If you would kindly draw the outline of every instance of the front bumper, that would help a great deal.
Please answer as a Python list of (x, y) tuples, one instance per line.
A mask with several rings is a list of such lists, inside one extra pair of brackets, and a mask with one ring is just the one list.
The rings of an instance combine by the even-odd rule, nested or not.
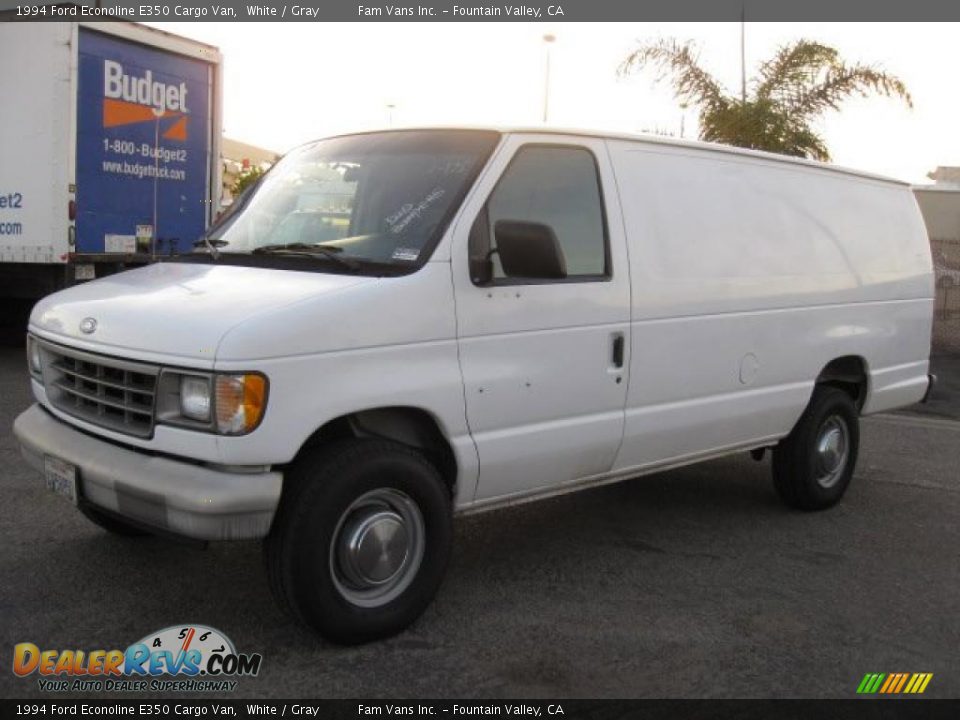
[(268, 533), (281, 493), (283, 475), (279, 472), (246, 472), (228, 471), (140, 452), (92, 437), (53, 417), (36, 404), (15, 419), (14, 433), (20, 443), (23, 456), (31, 466), (42, 472), (46, 454), (77, 466), (79, 498), (147, 527), (199, 540), (260, 539)]

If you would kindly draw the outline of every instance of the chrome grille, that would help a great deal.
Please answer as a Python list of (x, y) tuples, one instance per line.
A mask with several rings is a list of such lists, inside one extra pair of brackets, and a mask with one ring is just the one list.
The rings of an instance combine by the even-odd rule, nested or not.
[(114, 431), (140, 437), (152, 436), (154, 426), (156, 390), (159, 367), (84, 352), (41, 341), (44, 384), (48, 398), (54, 407), (80, 419)]

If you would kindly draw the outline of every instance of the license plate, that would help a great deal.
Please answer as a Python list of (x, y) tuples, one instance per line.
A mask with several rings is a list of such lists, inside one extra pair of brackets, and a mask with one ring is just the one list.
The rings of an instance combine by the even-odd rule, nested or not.
[(44, 456), (44, 472), (46, 485), (49, 490), (68, 499), (73, 504), (77, 504), (77, 470), (75, 466), (58, 458), (50, 456)]

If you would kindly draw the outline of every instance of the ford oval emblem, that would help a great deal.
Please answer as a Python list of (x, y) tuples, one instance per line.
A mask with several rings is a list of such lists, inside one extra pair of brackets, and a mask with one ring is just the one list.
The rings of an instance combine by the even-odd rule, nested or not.
[(79, 325), (80, 331), (85, 334), (92, 334), (96, 330), (97, 326), (97, 322), (95, 318), (91, 317), (87, 317), (82, 320)]

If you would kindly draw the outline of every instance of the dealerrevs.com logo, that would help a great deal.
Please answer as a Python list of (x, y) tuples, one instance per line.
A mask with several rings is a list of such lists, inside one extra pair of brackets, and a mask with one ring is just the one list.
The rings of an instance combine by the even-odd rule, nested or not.
[(36, 674), (40, 690), (53, 692), (70, 691), (113, 692), (142, 691), (234, 691), (239, 683), (233, 678), (258, 675), (262, 661), (262, 655), (238, 653), (229, 637), (214, 628), (196, 624), (169, 627), (146, 636), (123, 650), (43, 650), (35, 644), (26, 642), (14, 646), (13, 670), (16, 675), (26, 678)]

